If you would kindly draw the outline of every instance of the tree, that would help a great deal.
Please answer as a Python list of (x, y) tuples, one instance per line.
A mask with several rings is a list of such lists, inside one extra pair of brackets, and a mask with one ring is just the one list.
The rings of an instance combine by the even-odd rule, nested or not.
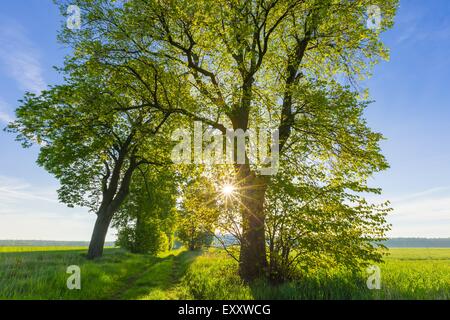
[(118, 238), (117, 243), (121, 246), (135, 253), (147, 253), (156, 254), (161, 251), (166, 251), (171, 249), (171, 245), (176, 224), (176, 175), (170, 167), (164, 167), (164, 170), (146, 171), (148, 172), (141, 171), (133, 177), (129, 195), (127, 199), (113, 219), (113, 224), (118, 230)]
[[(359, 100), (357, 93), (351, 91), (346, 87), (336, 85), (331, 89), (323, 83), (317, 82), (315, 88), (307, 88), (301, 93), (303, 97), (307, 97), (308, 104), (303, 106), (303, 111), (309, 115), (298, 120), (294, 125), (296, 131), (292, 133), (293, 140), (298, 142), (287, 145), (286, 152), (280, 159), (280, 169), (277, 176), (273, 177), (266, 201), (267, 226), (266, 231), (269, 253), (269, 274), (272, 280), (282, 280), (296, 276), (299, 271), (320, 266), (329, 267), (339, 265), (355, 270), (371, 261), (381, 261), (382, 255), (378, 248), (383, 247), (380, 243), (389, 229), (385, 217), (390, 210), (387, 203), (376, 205), (368, 203), (360, 193), (372, 193), (379, 194), (381, 190), (369, 186), (366, 181), (374, 172), (387, 168), (387, 162), (381, 154), (378, 143), (382, 136), (371, 131), (361, 119), (367, 103)], [(312, 132), (310, 140), (302, 139), (302, 131)], [(335, 141), (346, 141), (337, 145)]]
[(167, 235), (160, 230), (157, 221), (150, 219), (142, 219), (141, 217), (137, 217), (133, 225), (125, 225), (120, 228), (117, 235), (116, 245), (120, 247), (128, 250), (133, 253), (148, 254), (154, 255), (167, 250), (168, 244)]
[(134, 107), (138, 101), (133, 85), (135, 81), (122, 72), (118, 72), (114, 67), (107, 68), (102, 56), (97, 55), (88, 62), (82, 57), (75, 56), (68, 58), (62, 71), (65, 75), (66, 83), (55, 86), (37, 96), (33, 94), (26, 94), (21, 106), (16, 110), (17, 120), (9, 125), (9, 130), (17, 134), (17, 140), (27, 147), (35, 143), (39, 144), (40, 150), (37, 162), (58, 179), (61, 185), (58, 191), (60, 200), (70, 206), (76, 205), (89, 207), (97, 216), (88, 252), (88, 258), (96, 258), (102, 255), (106, 234), (112, 219), (128, 195), (133, 173), (138, 169), (167, 162), (165, 155), (166, 138), (157, 135), (171, 113), (148, 108)]
[[(370, 73), (371, 67), (382, 58), (387, 58), (387, 52), (380, 40), (380, 33), (392, 26), (398, 0), (250, 0), (208, 0), (200, 1), (178, 0), (165, 1), (155, 0), (115, 1), (97, 0), (79, 0), (74, 2), (82, 9), (83, 28), (79, 33), (63, 32), (63, 38), (91, 63), (98, 64), (98, 56), (109, 58), (100, 60), (103, 67), (113, 65), (115, 69), (134, 79), (129, 81), (139, 88), (139, 105), (144, 110), (150, 105), (158, 111), (179, 114), (191, 120), (197, 120), (224, 133), (228, 127), (245, 131), (250, 128), (264, 127), (279, 130), (279, 147), (283, 158), (299, 157), (305, 144), (324, 151), (303, 159), (306, 163), (319, 162), (332, 154), (340, 162), (352, 156), (352, 168), (342, 168), (346, 175), (362, 171), (372, 173), (386, 168), (385, 162), (371, 160), (369, 156), (380, 153), (377, 144), (380, 136), (370, 131), (354, 103), (330, 104), (330, 99), (340, 101), (340, 95), (347, 97), (349, 91), (356, 91), (357, 81)], [(235, 179), (239, 185), (242, 238), (239, 261), (240, 275), (248, 281), (265, 274), (267, 266), (266, 251), (266, 196), (274, 177), (262, 175), (247, 157), (245, 163), (235, 164)], [(377, 29), (367, 28), (368, 5), (379, 7), (383, 17)], [(351, 120), (335, 117), (334, 109), (337, 104), (351, 116)], [(153, 98), (161, 93), (160, 100), (168, 103), (161, 104)], [(311, 90), (319, 86), (319, 93)], [(303, 176), (309, 173), (298, 170)], [(349, 82), (351, 87), (342, 87)], [(158, 80), (151, 82), (155, 75)]]
[(215, 231), (214, 228), (219, 214), (216, 202), (216, 192), (212, 183), (205, 176), (193, 174), (182, 191), (182, 199), (181, 206), (178, 217), (177, 236), (190, 250), (195, 250), (211, 244), (214, 238)]
[[(307, 96), (301, 95), (305, 87), (314, 88), (318, 80), (325, 83), (325, 88), (333, 88), (346, 79), (352, 84), (370, 71), (370, 67), (380, 59), (386, 57), (387, 53), (379, 39), (380, 32), (392, 26), (397, 0), (355, 1), (322, 0), (202, 1), (191, 2), (186, 0), (170, 1), (148, 0), (144, 1), (126, 1), (122, 13), (126, 19), (121, 20), (118, 28), (112, 25), (106, 31), (128, 40), (130, 46), (125, 54), (132, 55), (164, 57), (167, 68), (171, 68), (180, 75), (189, 75), (191, 96), (198, 108), (194, 116), (187, 109), (181, 106), (179, 112), (222, 131), (229, 125), (234, 129), (246, 130), (251, 127), (263, 126), (279, 129), (281, 153), (288, 153), (286, 146), (294, 142), (293, 133), (300, 118), (309, 116), (302, 107), (308, 104)], [(241, 188), (243, 242), (240, 251), (240, 274), (244, 279), (251, 280), (264, 274), (267, 264), (266, 258), (265, 221), (264, 203), (266, 194), (271, 182), (271, 177), (263, 176), (248, 162), (236, 165), (236, 178)], [(334, 123), (326, 130), (330, 138), (329, 149), (336, 146), (343, 148), (358, 137), (350, 136), (340, 139), (335, 139), (343, 126), (349, 128), (354, 124), (347, 121), (339, 124)], [(369, 4), (378, 6), (384, 15), (380, 25), (376, 30), (367, 28), (367, 12)], [(315, 140), (315, 131), (303, 130), (300, 141)], [(92, 25), (109, 24), (108, 19), (87, 22)], [(358, 163), (365, 163), (368, 158), (362, 157)], [(83, 9), (90, 11), (86, 4)]]

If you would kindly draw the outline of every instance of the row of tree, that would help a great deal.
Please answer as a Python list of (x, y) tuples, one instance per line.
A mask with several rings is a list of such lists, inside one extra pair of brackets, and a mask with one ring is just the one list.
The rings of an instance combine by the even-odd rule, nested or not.
[[(68, 4), (79, 6), (82, 13), (82, 29), (75, 31), (63, 27), (59, 39), (73, 49), (60, 70), (65, 80), (38, 95), (26, 94), (17, 112), (17, 120), (8, 127), (26, 147), (36, 142), (40, 147), (38, 163), (60, 180), (59, 198), (65, 204), (89, 207), (97, 216), (88, 256), (94, 258), (101, 256), (108, 226), (113, 222), (121, 228), (120, 241), (131, 247), (145, 238), (155, 237), (149, 252), (170, 244), (176, 225), (183, 226), (179, 231), (187, 237), (199, 228), (212, 230), (221, 241), (230, 235), (233, 240), (225, 246), (239, 263), (240, 276), (248, 281), (268, 274), (275, 278), (291, 277), (297, 270), (316, 264), (342, 264), (353, 267), (382, 258), (373, 243), (383, 238), (388, 226), (385, 220), (387, 206), (368, 204), (362, 195), (381, 191), (366, 184), (372, 174), (388, 167), (378, 145), (383, 136), (370, 129), (363, 117), (368, 97), (357, 85), (381, 58), (387, 58), (387, 52), (380, 40), (380, 33), (392, 26), (398, 0), (122, 0), (72, 0), (58, 2), (64, 14)], [(261, 127), (279, 130), (280, 168), (276, 176), (262, 176), (250, 162), (205, 169), (199, 175), (196, 170), (172, 166), (170, 161), (171, 133), (177, 128), (190, 126), (193, 121), (201, 121), (205, 127), (226, 133), (227, 128), (244, 130)], [(376, 29), (367, 27), (369, 5), (378, 7), (383, 15)], [(231, 197), (220, 196), (220, 183), (231, 180), (236, 190)], [(188, 246), (198, 246), (194, 238)], [(232, 253), (233, 243), (239, 248)]]
[[(150, 173), (141, 171), (133, 180), (129, 195), (124, 203), (113, 218), (113, 224), (118, 231), (117, 245), (136, 253), (148, 253), (155, 254), (173, 249), (176, 243), (180, 242), (190, 250), (197, 250), (212, 244), (215, 236), (215, 226), (217, 225), (218, 209), (214, 200), (217, 196), (217, 192), (208, 187), (208, 182), (203, 176), (182, 176), (182, 170), (177, 171), (172, 167), (168, 166)], [(179, 187), (183, 187), (183, 192), (176, 192)]]

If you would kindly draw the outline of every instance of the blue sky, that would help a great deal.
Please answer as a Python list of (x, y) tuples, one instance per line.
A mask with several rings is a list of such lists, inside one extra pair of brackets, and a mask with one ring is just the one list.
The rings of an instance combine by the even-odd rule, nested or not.
[[(367, 111), (367, 118), (370, 126), (384, 134), (388, 139), (381, 144), (391, 166), (388, 171), (376, 175), (371, 183), (384, 189), (383, 195), (373, 200), (390, 199), (394, 210), (388, 219), (394, 226), (389, 236), (450, 237), (450, 0), (402, 0), (394, 29), (382, 36), (391, 51), (391, 60), (376, 66), (373, 78), (366, 82), (374, 102)], [(82, 208), (70, 209), (58, 203), (56, 193), (58, 182), (35, 163), (37, 148), (23, 150), (10, 134), (0, 131), (0, 142), (2, 149), (0, 160), (0, 239), (30, 239), (89, 240), (95, 216)], [(3, 128), (8, 120), (13, 119), (14, 110), (25, 90), (37, 92), (49, 84), (57, 83), (61, 80), (51, 66), (61, 65), (64, 55), (69, 51), (56, 41), (56, 34), (62, 20), (57, 9), (50, 0), (15, 0), (0, 3), (0, 124)], [(108, 236), (109, 241), (114, 238), (113, 231)]]

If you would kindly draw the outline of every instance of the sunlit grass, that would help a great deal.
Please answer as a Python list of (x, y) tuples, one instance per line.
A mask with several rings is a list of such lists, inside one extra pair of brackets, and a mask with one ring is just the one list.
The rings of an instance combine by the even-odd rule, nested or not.
[[(276, 286), (260, 281), (248, 286), (238, 277), (238, 264), (221, 250), (215, 249), (193, 252), (179, 249), (156, 256), (130, 254), (118, 248), (106, 249), (103, 258), (93, 261), (85, 260), (86, 248), (74, 247), (0, 247), (0, 299), (450, 299), (450, 249), (392, 249), (384, 264), (380, 264), (382, 284), (381, 290), (369, 290), (366, 286), (366, 276), (363, 272), (356, 276), (342, 270), (327, 270), (313, 274), (307, 274), (300, 280)], [(66, 281), (69, 275), (65, 271), (69, 265), (79, 265), (81, 269), (81, 290), (69, 290), (66, 286)]]
[[(0, 299), (107, 299), (115, 296), (130, 276), (144, 269), (151, 258), (147, 256), (130, 254), (118, 249), (106, 249), (103, 258), (93, 261), (87, 261), (85, 257), (86, 249), (80, 250), (76, 248), (67, 249), (63, 251), (61, 246), (56, 249), (38, 250), (19, 248), (14, 253), (12, 247), (0, 253)], [(81, 269), (81, 290), (69, 290), (66, 285), (67, 278), (71, 275), (66, 273), (67, 267), (71, 265), (78, 265)]]
[(81, 250), (87, 250), (87, 247), (81, 246), (28, 246), (0, 246), (0, 253), (11, 252), (26, 252), (47, 251), (62, 251)]
[(381, 265), (382, 275), (382, 289), (379, 295), (384, 298), (391, 299), (450, 299), (450, 249), (438, 248), (428, 249), (424, 248), (412, 249), (405, 249), (390, 249), (391, 255), (387, 257), (385, 265)]
[(237, 275), (238, 266), (236, 262), (225, 255), (223, 251), (211, 251), (196, 259), (189, 269), (183, 281), (189, 291), (191, 299), (450, 299), (450, 249), (391, 249), (385, 263), (379, 264), (381, 271), (381, 290), (369, 290), (366, 285), (366, 275), (363, 270), (359, 275), (350, 274), (342, 270), (325, 270), (316, 274), (308, 274), (298, 281), (275, 286), (263, 281), (257, 282), (251, 285), (244, 284)]

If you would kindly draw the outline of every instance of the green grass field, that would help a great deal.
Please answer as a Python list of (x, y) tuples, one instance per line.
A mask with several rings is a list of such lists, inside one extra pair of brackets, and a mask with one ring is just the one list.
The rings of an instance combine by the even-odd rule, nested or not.
[[(0, 299), (450, 299), (450, 249), (392, 249), (384, 264), (380, 264), (382, 285), (380, 290), (367, 290), (365, 275), (351, 275), (341, 270), (332, 270), (309, 275), (298, 281), (275, 286), (260, 282), (249, 285), (243, 283), (237, 275), (237, 264), (222, 251), (214, 250), (195, 252), (180, 250), (169, 252), (156, 257), (132, 254), (116, 248), (105, 249), (104, 257), (95, 261), (87, 261), (84, 257), (87, 248), (73, 247), (0, 247)], [(78, 265), (81, 269), (81, 290), (69, 290), (66, 286), (67, 275), (66, 268), (70, 265)]]

